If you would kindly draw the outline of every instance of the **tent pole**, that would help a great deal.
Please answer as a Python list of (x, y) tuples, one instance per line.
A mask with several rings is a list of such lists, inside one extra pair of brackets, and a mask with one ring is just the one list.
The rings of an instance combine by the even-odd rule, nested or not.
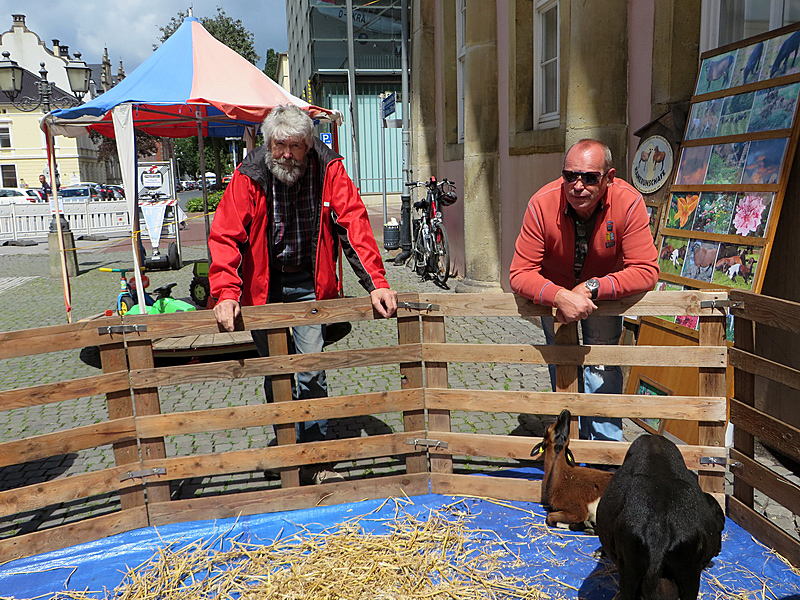
[(202, 126), (202, 116), (199, 108), (195, 108), (195, 113), (197, 122), (199, 158), (200, 162), (204, 218), (205, 226), (207, 257), (210, 264), (211, 260), (210, 249), (208, 245), (208, 240), (210, 233), (210, 223), (208, 207), (208, 193), (206, 179), (206, 170), (204, 154), (204, 144)]
[(54, 141), (49, 128), (45, 122), (44, 129), (46, 138), (46, 142), (51, 183), (52, 206), (55, 206), (55, 219), (58, 241), (64, 299), (65, 303), (67, 322), (72, 324), (71, 303), (71, 294), (69, 276), (67, 268), (60, 208), (55, 174), (56, 172), (56, 167), (54, 151)]

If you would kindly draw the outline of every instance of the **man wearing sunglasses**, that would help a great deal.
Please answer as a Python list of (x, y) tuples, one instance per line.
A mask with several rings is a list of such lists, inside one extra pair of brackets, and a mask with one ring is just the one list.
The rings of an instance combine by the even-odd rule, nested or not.
[[(555, 307), (555, 318), (561, 323), (581, 322), (582, 338), (584, 344), (617, 344), (622, 332), (622, 317), (592, 317), (597, 301), (624, 297), (654, 289), (659, 273), (657, 255), (643, 198), (631, 185), (615, 177), (610, 149), (599, 140), (583, 139), (574, 144), (567, 152), (563, 166), (562, 177), (544, 186), (529, 200), (509, 273), (512, 291), (539, 304)], [(619, 366), (590, 365), (584, 367), (584, 377), (579, 382), (580, 391), (592, 393), (622, 393), (622, 374)], [(581, 437), (585, 439), (622, 440), (622, 423), (620, 418), (582, 417), (580, 421)], [(543, 317), (542, 321), (547, 344), (552, 344), (554, 336), (554, 317)], [(555, 367), (550, 365), (551, 384), (555, 391)]]

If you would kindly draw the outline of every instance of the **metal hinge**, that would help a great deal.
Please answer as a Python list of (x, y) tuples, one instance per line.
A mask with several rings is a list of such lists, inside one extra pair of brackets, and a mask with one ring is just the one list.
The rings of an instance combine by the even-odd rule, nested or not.
[(430, 311), (435, 310), (439, 310), (439, 304), (424, 303), (412, 302), (406, 302), (402, 301), (398, 303), (398, 307), (407, 309), (411, 310)]
[(699, 461), (701, 465), (715, 465), (724, 466), (729, 465), (734, 468), (742, 466), (740, 462), (730, 459), (726, 457), (717, 457), (703, 456), (705, 457), (700, 457)]
[(146, 332), (147, 330), (147, 324), (132, 324), (130, 325), (118, 325), (103, 327), (98, 327), (98, 335), (109, 334), (131, 333)]
[(407, 439), (405, 443), (408, 445), (441, 448), (448, 448), (448, 443), (443, 441), (430, 439), (417, 439)]
[(138, 478), (143, 478), (158, 475), (166, 475), (166, 468), (157, 467), (149, 469), (137, 471), (129, 471), (121, 475), (120, 476), (120, 481), (124, 481), (129, 479)]

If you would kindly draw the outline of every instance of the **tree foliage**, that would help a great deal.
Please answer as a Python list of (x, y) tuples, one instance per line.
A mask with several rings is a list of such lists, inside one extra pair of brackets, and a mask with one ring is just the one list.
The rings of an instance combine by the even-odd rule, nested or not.
[(278, 58), (279, 58), (278, 52), (271, 48), (270, 47), (267, 51), (265, 66), (263, 72), (274, 81), (278, 82), (277, 81)]
[[(256, 53), (253, 33), (246, 29), (240, 19), (234, 19), (226, 14), (223, 8), (217, 6), (217, 16), (211, 17), (197, 17), (206, 30), (215, 38), (235, 51), (254, 65), (260, 60), (260, 56)], [(163, 42), (176, 31), (188, 16), (188, 12), (179, 11), (177, 15), (172, 17), (167, 25), (159, 28), (162, 34), (159, 41)], [(158, 47), (154, 44), (154, 49)]]

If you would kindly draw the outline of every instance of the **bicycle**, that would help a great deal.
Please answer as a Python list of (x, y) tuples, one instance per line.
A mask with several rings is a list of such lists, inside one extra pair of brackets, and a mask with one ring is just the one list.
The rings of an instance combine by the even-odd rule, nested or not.
[(409, 261), (415, 271), (423, 280), (432, 279), (440, 286), (444, 287), (450, 274), (450, 255), (447, 231), (442, 220), (441, 207), (449, 206), (457, 201), (454, 182), (444, 179), (438, 181), (432, 176), (428, 182), (417, 181), (406, 183), (408, 187), (425, 187), (427, 191), (425, 199), (415, 202), (413, 206), (418, 212), (420, 216), (412, 221), (413, 230), (411, 255)]

